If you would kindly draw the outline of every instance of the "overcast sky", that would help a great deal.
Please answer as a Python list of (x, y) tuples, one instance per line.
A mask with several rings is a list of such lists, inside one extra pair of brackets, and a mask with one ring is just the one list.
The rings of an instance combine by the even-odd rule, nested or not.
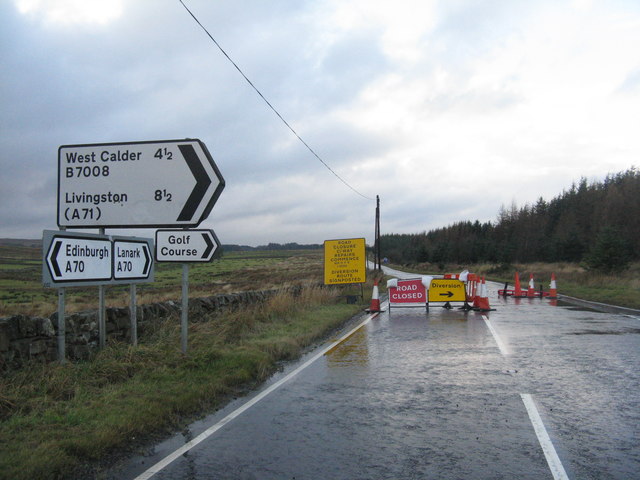
[[(326, 239), (362, 237), (373, 243), (376, 194), (381, 198), (381, 233), (416, 233), (464, 220), (495, 221), (500, 205), (533, 203), (540, 197), (551, 199), (584, 177), (592, 181), (640, 164), (640, 3), (636, 0), (571, 1), (501, 0), (183, 0), (215, 39), (297, 132), (356, 193), (325, 168), (287, 128), (240, 75), (177, 0), (1, 0), (0, 5), (0, 237), (41, 238), (43, 229), (56, 229), (57, 151), (59, 145), (197, 138), (207, 145), (226, 181), (226, 188), (202, 228), (213, 228), (221, 242), (255, 245), (271, 242), (321, 243)], [(110, 230), (106, 233), (153, 235), (153, 231)]]

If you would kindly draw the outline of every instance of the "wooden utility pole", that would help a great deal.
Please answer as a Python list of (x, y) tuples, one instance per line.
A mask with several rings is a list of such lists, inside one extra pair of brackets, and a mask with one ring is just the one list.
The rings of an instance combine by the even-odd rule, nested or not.
[(381, 272), (381, 264), (380, 241), (380, 200), (378, 195), (376, 195), (376, 203), (375, 226), (375, 234), (374, 257), (374, 269)]

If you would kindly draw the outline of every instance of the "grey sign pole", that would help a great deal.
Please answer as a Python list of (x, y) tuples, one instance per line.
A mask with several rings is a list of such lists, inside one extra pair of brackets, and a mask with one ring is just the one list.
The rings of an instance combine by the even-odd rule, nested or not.
[[(105, 298), (105, 285), (99, 285), (99, 305), (98, 316), (99, 338), (99, 348), (104, 349), (106, 345), (106, 322), (105, 315), (106, 317)], [(105, 235), (105, 228), (99, 228), (99, 235)]]
[[(58, 358), (61, 364), (66, 362), (66, 334), (65, 311), (65, 288), (63, 287), (58, 289), (58, 336), (57, 340), (58, 344)], [(46, 247), (43, 243), (43, 251)], [(65, 227), (60, 229), (64, 231)]]
[(66, 288), (62, 287), (58, 289), (58, 335), (57, 339), (58, 353), (58, 359), (60, 363), (65, 363), (66, 359), (65, 346), (66, 337), (65, 314), (65, 289)]
[(182, 353), (187, 354), (188, 321), (188, 287), (189, 267), (189, 263), (183, 263), (182, 268), (182, 300), (181, 323), (181, 337)]
[(136, 284), (130, 284), (130, 308), (131, 330), (131, 341), (133, 346), (137, 346), (138, 342), (137, 335), (137, 316), (136, 293)]

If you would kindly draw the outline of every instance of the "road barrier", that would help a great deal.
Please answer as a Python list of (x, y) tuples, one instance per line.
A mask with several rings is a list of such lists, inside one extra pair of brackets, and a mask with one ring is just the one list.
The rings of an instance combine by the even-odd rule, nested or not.
[(459, 274), (446, 274), (439, 276), (425, 276), (418, 278), (401, 280), (396, 278), (390, 279), (387, 283), (389, 294), (389, 307), (426, 307), (427, 311), (432, 303), (444, 303), (443, 308), (452, 309), (452, 303), (459, 302), (464, 303), (459, 309), (468, 310), (488, 311), (492, 310), (489, 304), (486, 285), (486, 281), (478, 275), (465, 271)]
[(522, 290), (520, 282), (519, 274), (516, 270), (514, 281), (514, 289), (508, 289), (508, 283), (505, 284), (504, 288), (498, 291), (499, 296), (508, 297), (508, 296), (518, 298), (548, 298), (554, 300), (558, 298), (555, 274), (553, 272), (551, 276), (550, 291), (544, 291), (541, 284), (540, 289), (536, 291), (535, 287), (533, 274), (530, 274), (530, 278), (527, 289), (526, 291)]

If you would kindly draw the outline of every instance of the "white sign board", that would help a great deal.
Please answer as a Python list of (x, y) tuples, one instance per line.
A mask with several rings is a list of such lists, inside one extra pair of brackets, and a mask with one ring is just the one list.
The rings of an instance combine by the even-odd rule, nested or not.
[(58, 152), (58, 203), (57, 222), (59, 226), (68, 228), (189, 227), (196, 226), (207, 217), (226, 184), (205, 145), (198, 139), (60, 146)]
[(44, 230), (43, 235), (43, 283), (44, 287), (65, 286), (81, 286), (154, 282), (153, 258), (152, 253), (154, 240), (134, 237), (113, 237), (102, 235)]
[(200, 262), (209, 262), (220, 248), (220, 244), (215, 234), (212, 230), (202, 229), (196, 230), (156, 230), (155, 244), (156, 252), (155, 256), (157, 262), (179, 262), (183, 263)]
[(43, 266), (50, 275), (51, 281), (55, 283), (78, 283), (87, 284), (92, 282), (101, 283), (110, 281), (112, 276), (112, 250), (110, 237), (106, 236), (84, 234), (80, 236), (74, 236), (63, 232), (52, 237), (48, 246), (43, 244), (43, 251), (46, 251), (45, 260)]
[(145, 279), (149, 277), (153, 263), (152, 255), (150, 247), (147, 241), (143, 240), (134, 240), (123, 237), (113, 237), (113, 276), (115, 280), (122, 280)]

